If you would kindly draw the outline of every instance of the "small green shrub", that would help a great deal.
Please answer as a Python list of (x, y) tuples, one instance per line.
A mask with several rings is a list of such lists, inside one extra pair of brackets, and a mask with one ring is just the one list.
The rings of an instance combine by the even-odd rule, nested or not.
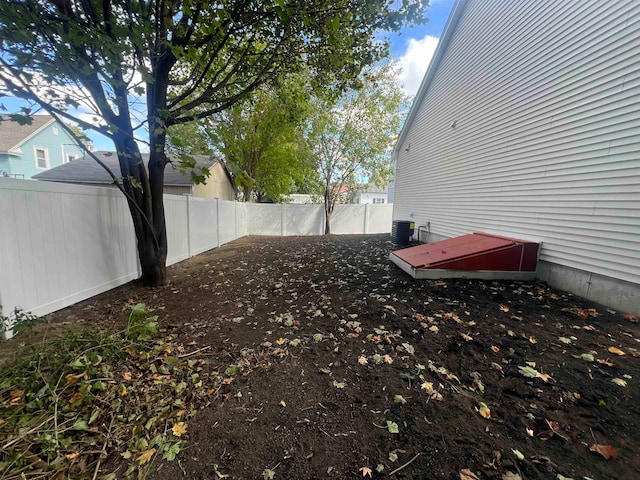
[(36, 324), (43, 322), (43, 319), (24, 310), (19, 307), (15, 307), (14, 311), (10, 314), (8, 316), (0, 315), (0, 338), (3, 333), (13, 329), (14, 337), (22, 333), (32, 333)]

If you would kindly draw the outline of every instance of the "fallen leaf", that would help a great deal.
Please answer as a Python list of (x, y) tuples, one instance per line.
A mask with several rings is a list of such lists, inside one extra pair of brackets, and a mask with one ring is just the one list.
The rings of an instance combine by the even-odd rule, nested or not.
[(421, 389), (425, 390), (426, 392), (430, 394), (434, 392), (433, 385), (433, 383), (431, 382), (425, 382), (421, 384)]
[(600, 365), (601, 364), (611, 367), (615, 365), (611, 362), (607, 360), (602, 359), (598, 359), (597, 361)]
[(516, 449), (512, 449), (512, 451), (518, 459), (522, 461), (523, 459), (524, 461), (525, 457), (520, 451)]
[(395, 307), (394, 307), (390, 305), (385, 305), (385, 307), (384, 308), (391, 311), (392, 311), (395, 315), (396, 311)]
[(439, 332), (439, 328), (435, 325), (434, 325), (430, 327), (429, 326), (429, 331), (434, 332), (432, 333), (437, 333)]
[(612, 346), (607, 350), (611, 353), (621, 356), (625, 355), (625, 352), (616, 347)]
[(612, 381), (613, 383), (621, 387), (625, 387), (627, 386), (627, 382), (624, 380), (619, 378), (616, 378), (612, 379)]
[(282, 399), (279, 403), (280, 406), (285, 407), (286, 407), (286, 402), (283, 400)]
[(526, 428), (526, 432), (529, 436), (533, 437), (534, 435), (534, 431), (532, 429)]
[(125, 372), (124, 374), (123, 372), (122, 379), (125, 381), (131, 381), (132, 379), (132, 374), (129, 372)]
[(363, 356), (360, 356), (358, 359), (358, 363), (361, 365), (365, 365), (368, 364), (367, 358)]
[(372, 477), (372, 470), (368, 467), (362, 467), (358, 470), (361, 472), (362, 472), (362, 476), (365, 477), (368, 475), (370, 477)]
[(490, 410), (486, 404), (482, 402), (479, 402), (479, 414), (483, 417), (487, 419), (491, 418), (491, 415)]
[(172, 428), (172, 434), (178, 437), (186, 433), (187, 428), (184, 422), (177, 422)]
[(531, 378), (539, 378), (546, 382), (550, 382), (548, 381), (553, 379), (549, 374), (544, 374), (539, 372), (531, 367), (524, 367), (520, 366), (519, 369), (521, 374), (526, 377)]
[(495, 353), (498, 353), (500, 351), (499, 347), (495, 346), (491, 346), (491, 350)]
[(590, 446), (590, 451), (599, 453), (601, 455), (607, 460), (618, 457), (618, 452), (610, 445), (606, 445), (594, 444)]
[(280, 338), (275, 342), (279, 345), (283, 345), (286, 341), (286, 339), (281, 337), (282, 338)]
[(273, 479), (275, 475), (275, 471), (267, 468), (263, 470), (262, 475), (263, 479), (266, 480), (271, 480)]
[(510, 308), (509, 307), (504, 305), (500, 305), (499, 307), (501, 311), (506, 312), (504, 313), (509, 312)]
[(511, 472), (508, 471), (504, 473), (502, 477), (502, 480), (522, 480), (522, 477), (518, 474)]
[(584, 353), (579, 357), (586, 361), (592, 362), (595, 360), (593, 355), (589, 353)]
[(395, 434), (399, 433), (399, 429), (397, 423), (390, 421), (387, 420), (386, 423), (389, 433)]
[(394, 399), (394, 403), (401, 404), (406, 404), (407, 402), (407, 400), (401, 395), (395, 395)]
[(411, 345), (408, 343), (402, 343), (402, 345), (407, 353), (412, 354), (416, 353), (415, 352), (415, 348)]
[(478, 478), (471, 470), (467, 469), (463, 469), (459, 472), (460, 480), (479, 480), (479, 476)]
[(84, 373), (80, 373), (82, 374), (67, 374), (66, 377), (66, 385), (68, 386), (78, 382), (84, 375)]
[(339, 382), (335, 380), (333, 382), (333, 386), (337, 388), (341, 389), (345, 388), (346, 384), (347, 383), (341, 382)]
[(533, 344), (536, 344), (537, 343), (537, 339), (536, 341), (535, 337), (531, 336), (530, 338), (529, 336), (529, 342)]
[(559, 341), (565, 344), (571, 344), (572, 342), (570, 338), (564, 337), (559, 337)]
[(473, 338), (466, 334), (462, 333), (460, 334), (463, 339), (468, 342), (473, 340)]
[(24, 390), (14, 390), (9, 393), (10, 399), (9, 406), (14, 406), (18, 404), (19, 404), (23, 394), (24, 394)]
[(75, 452), (71, 454), (66, 454), (65, 456), (70, 462), (79, 456), (79, 453), (77, 452)]
[(397, 453), (395, 451), (391, 451), (393, 452), (390, 452), (388, 457), (389, 461), (393, 462), (397, 461), (398, 457)]
[(152, 449), (147, 450), (140, 455), (137, 459), (138, 463), (141, 465), (148, 463), (154, 454), (155, 454), (156, 450), (155, 448), (150, 448)]

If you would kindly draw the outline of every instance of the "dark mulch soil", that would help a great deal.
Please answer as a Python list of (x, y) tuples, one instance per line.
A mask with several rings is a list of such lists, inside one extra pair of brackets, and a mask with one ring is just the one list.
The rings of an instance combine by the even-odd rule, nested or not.
[[(225, 380), (186, 428), (187, 447), (174, 462), (156, 462), (155, 479), (264, 479), (362, 478), (370, 467), (372, 478), (383, 478), (413, 459), (392, 477), (399, 479), (520, 478), (525, 479), (640, 479), (640, 357), (640, 330), (634, 319), (536, 282), (446, 281), (415, 281), (388, 261), (388, 253), (394, 249), (387, 235), (311, 237), (247, 237), (169, 268), (169, 285), (152, 290), (128, 284), (50, 316), (48, 325), (56, 327), (123, 322), (122, 306), (130, 299), (156, 308), (163, 326), (190, 348), (209, 347), (199, 356), (211, 359), (211, 371)], [(594, 445), (613, 446), (596, 448), (618, 455), (608, 460), (590, 449)]]

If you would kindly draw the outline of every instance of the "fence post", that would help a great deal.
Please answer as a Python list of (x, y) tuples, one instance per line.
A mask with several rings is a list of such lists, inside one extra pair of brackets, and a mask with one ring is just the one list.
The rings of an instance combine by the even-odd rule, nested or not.
[(221, 246), (220, 237), (220, 209), (219, 202), (220, 202), (219, 198), (215, 198), (216, 204), (216, 225), (217, 245), (218, 247)]
[(364, 234), (368, 234), (369, 232), (370, 209), (370, 204), (366, 203), (368, 204), (365, 204), (364, 226)]
[(190, 208), (190, 204), (191, 194), (187, 194), (183, 196), (187, 197), (186, 198), (186, 209), (187, 231), (187, 238), (188, 258), (192, 258), (192, 242), (191, 223)]
[(285, 221), (284, 204), (280, 204), (281, 230), (281, 236), (284, 237), (285, 235)]

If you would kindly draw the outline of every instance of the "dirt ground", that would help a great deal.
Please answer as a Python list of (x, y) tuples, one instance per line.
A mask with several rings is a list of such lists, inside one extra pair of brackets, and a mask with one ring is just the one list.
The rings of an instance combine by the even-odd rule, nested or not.
[(118, 325), (124, 321), (122, 306), (132, 299), (156, 309), (162, 327), (209, 361), (210, 375), (222, 381), (210, 400), (187, 425), (187, 446), (174, 462), (156, 462), (153, 479), (334, 479), (392, 477), (398, 479), (640, 479), (640, 330), (635, 317), (611, 310), (535, 282), (447, 281), (415, 281), (388, 261), (388, 253), (396, 248), (387, 235), (316, 237), (247, 237), (169, 268), (169, 285), (148, 290), (131, 283), (48, 316), (49, 329), (91, 324)]

